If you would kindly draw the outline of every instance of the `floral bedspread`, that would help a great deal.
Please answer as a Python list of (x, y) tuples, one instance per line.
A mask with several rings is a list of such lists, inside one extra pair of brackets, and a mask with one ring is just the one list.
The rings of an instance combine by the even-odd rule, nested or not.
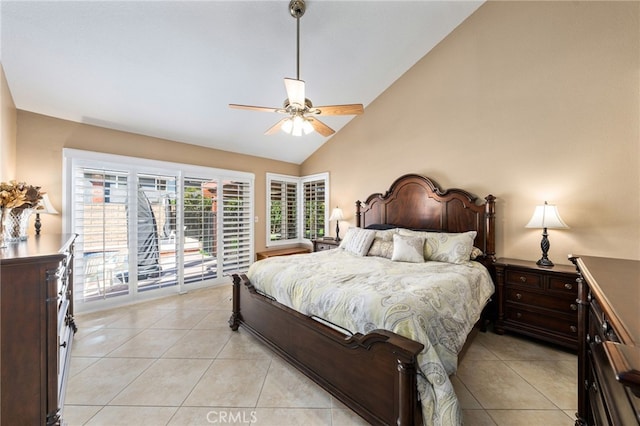
[(396, 262), (380, 257), (360, 257), (340, 249), (336, 249), (308, 254), (269, 258), (252, 264), (247, 275), (255, 288), (271, 296), (281, 303), (304, 314), (317, 316), (352, 331), (364, 334), (376, 329), (386, 329), (421, 343), (426, 347), (418, 356), (419, 369), (418, 389), (422, 405), (424, 423), (428, 425), (462, 425), (462, 414), (449, 376), (457, 370), (457, 356), (490, 295), (494, 293), (494, 285), (486, 268), (476, 262), (461, 265), (439, 262), (412, 263)]

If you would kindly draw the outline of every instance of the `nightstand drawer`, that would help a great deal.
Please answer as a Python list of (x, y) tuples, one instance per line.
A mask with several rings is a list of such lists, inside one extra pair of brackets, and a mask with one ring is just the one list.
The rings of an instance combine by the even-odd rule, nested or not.
[(553, 291), (558, 291), (573, 295), (577, 297), (577, 290), (578, 286), (575, 277), (569, 278), (570, 277), (565, 278), (551, 277), (549, 279), (549, 289)]
[(526, 305), (534, 306), (556, 311), (571, 315), (576, 315), (578, 307), (577, 303), (574, 299), (567, 297), (561, 297), (539, 293), (524, 291), (518, 288), (510, 287), (506, 289), (506, 303), (518, 303)]
[(517, 270), (507, 270), (505, 276), (505, 283), (508, 284), (519, 285), (542, 288), (543, 286), (543, 282), (539, 274), (531, 273), (526, 272)]
[(336, 246), (331, 244), (323, 243), (317, 243), (316, 246), (316, 251), (320, 251), (329, 250), (336, 248)]
[(574, 319), (569, 320), (564, 316), (560, 315), (557, 317), (553, 315), (532, 309), (531, 310), (525, 309), (511, 305), (507, 305), (505, 313), (505, 321), (519, 323), (526, 327), (530, 326), (539, 328), (550, 331), (577, 337), (577, 314)]

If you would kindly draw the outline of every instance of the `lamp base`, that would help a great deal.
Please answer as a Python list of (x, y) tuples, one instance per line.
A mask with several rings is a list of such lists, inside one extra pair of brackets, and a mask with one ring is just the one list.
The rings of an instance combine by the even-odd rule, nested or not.
[(550, 260), (547, 258), (543, 257), (536, 262), (537, 265), (541, 267), (545, 267), (552, 268), (554, 265), (554, 263)]
[(554, 266), (553, 262), (548, 259), (548, 252), (550, 247), (550, 243), (548, 239), (547, 227), (543, 228), (542, 239), (541, 241), (542, 257), (535, 263), (541, 267), (546, 267), (550, 268)]

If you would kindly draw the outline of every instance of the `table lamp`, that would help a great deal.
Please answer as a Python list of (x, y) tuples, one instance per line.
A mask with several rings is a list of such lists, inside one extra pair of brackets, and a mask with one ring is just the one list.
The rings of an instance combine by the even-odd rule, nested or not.
[(565, 229), (570, 227), (564, 223), (560, 216), (556, 206), (549, 204), (545, 201), (544, 205), (536, 206), (534, 213), (532, 217), (525, 227), (528, 228), (543, 228), (541, 245), (542, 253), (542, 257), (536, 262), (539, 266), (546, 267), (553, 267), (554, 265), (552, 261), (548, 258), (548, 252), (550, 247), (550, 243), (548, 237), (547, 229)]
[(35, 235), (39, 237), (41, 228), (40, 213), (47, 214), (59, 214), (57, 210), (53, 206), (50, 201), (48, 194), (44, 193), (40, 201), (36, 210), (35, 229)]
[(339, 231), (339, 221), (344, 219), (343, 211), (338, 207), (337, 207), (332, 210), (332, 212), (329, 221), (335, 220), (336, 222), (336, 236), (335, 240), (340, 242)]

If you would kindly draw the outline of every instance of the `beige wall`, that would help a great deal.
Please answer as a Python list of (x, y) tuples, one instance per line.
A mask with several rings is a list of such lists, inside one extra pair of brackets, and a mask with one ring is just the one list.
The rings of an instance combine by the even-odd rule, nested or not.
[[(18, 121), (17, 169), (19, 173), (19, 179), (35, 185), (40, 185), (49, 194), (54, 206), (58, 211), (62, 211), (62, 148), (71, 148), (203, 166), (250, 172), (255, 173), (255, 212), (259, 220), (255, 227), (255, 251), (264, 250), (266, 241), (265, 216), (266, 206), (265, 177), (266, 171), (299, 176), (300, 165), (282, 162), (190, 145), (67, 121), (20, 110), (18, 110)], [(62, 216), (41, 215), (43, 232), (62, 232)]]
[[(61, 150), (65, 147), (247, 171), (256, 174), (256, 211), (260, 220), (256, 227), (256, 250), (264, 249), (265, 172), (305, 175), (330, 170), (332, 205), (340, 205), (346, 213), (353, 212), (353, 202), (375, 192), (384, 192), (395, 178), (406, 173), (418, 173), (432, 177), (444, 187), (463, 187), (482, 197), (490, 193), (498, 197), (498, 255), (536, 260), (539, 256), (540, 231), (524, 228), (536, 205), (546, 200), (556, 204), (571, 230), (550, 230), (551, 260), (565, 264), (567, 252), (640, 259), (640, 2), (488, 2), (365, 109), (365, 114), (356, 118), (300, 166), (115, 131), (19, 111), (17, 115), (17, 173), (15, 177), (44, 187), (50, 194), (56, 208), (61, 209)], [(5, 150), (5, 122), (16, 122), (5, 110), (6, 83), (3, 74), (2, 161), (4, 170)], [(44, 216), (42, 229), (61, 230), (61, 217)]]
[(566, 254), (573, 253), (640, 259), (640, 2), (491, 2), (484, 5), (370, 105), (360, 115), (302, 164), (302, 174), (330, 169), (332, 205), (351, 206), (371, 193), (386, 191), (393, 180), (404, 173), (417, 173), (432, 177), (444, 188), (461, 187), (483, 197), (490, 193), (497, 197), (497, 255), (535, 260), (540, 257), (541, 230), (524, 228), (536, 205), (546, 200), (557, 205), (570, 230), (550, 230), (550, 258), (557, 263), (567, 263)]
[(0, 62), (0, 181), (7, 181), (15, 178), (16, 166), (16, 139), (17, 111), (10, 91), (8, 85), (2, 64)]

